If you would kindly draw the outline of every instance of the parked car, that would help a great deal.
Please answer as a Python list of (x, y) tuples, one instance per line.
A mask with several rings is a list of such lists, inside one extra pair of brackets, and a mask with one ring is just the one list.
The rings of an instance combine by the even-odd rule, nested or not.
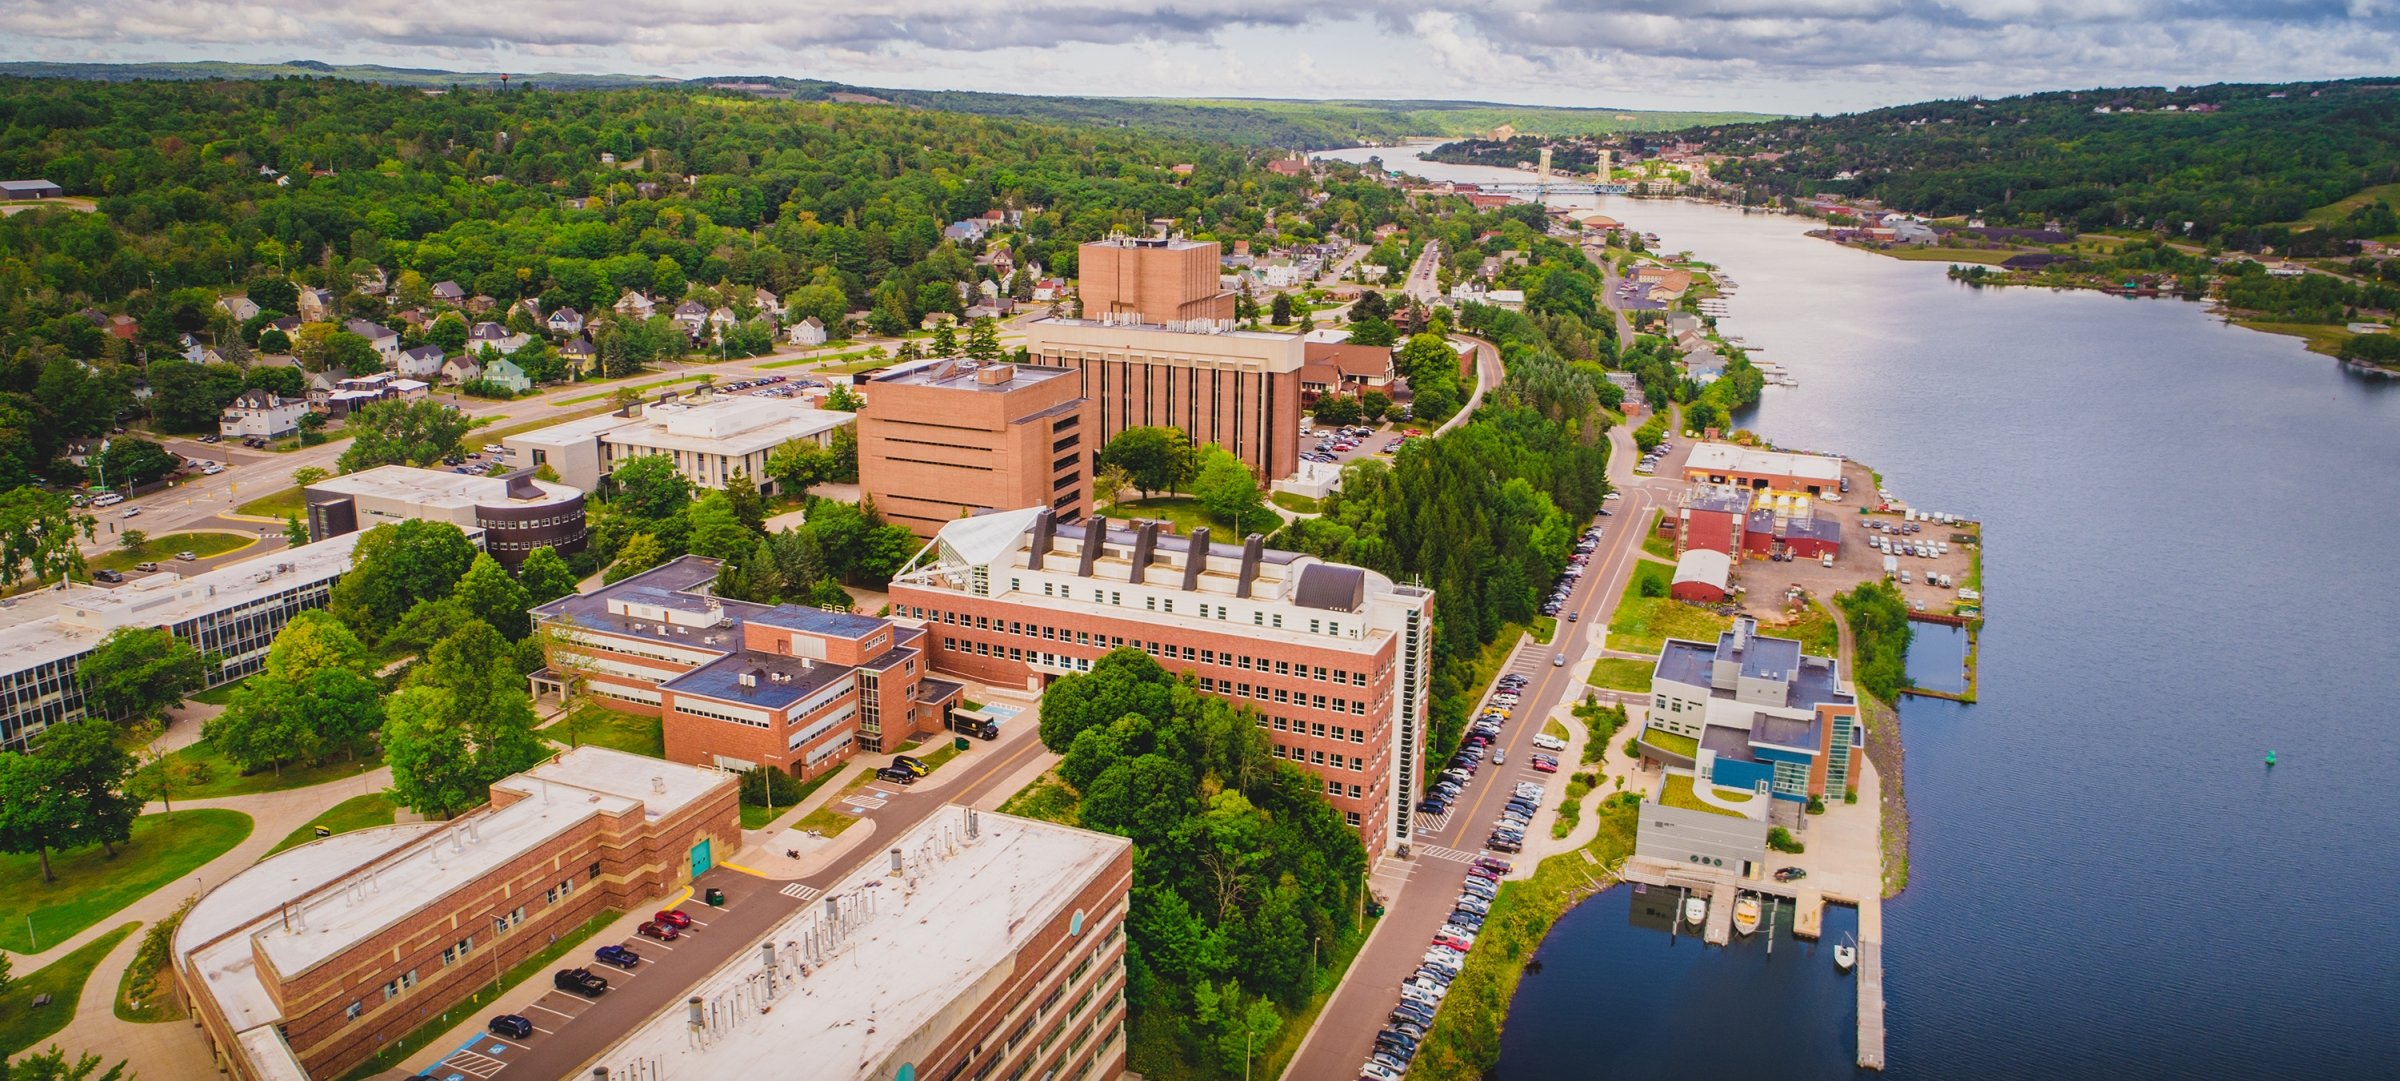
[(652, 918), (657, 922), (680, 929), (687, 928), (693, 923), (692, 918), (679, 910), (670, 909), (657, 911)]
[(530, 1038), (534, 1031), (533, 1026), (529, 1019), (521, 1015), (511, 1014), (503, 1014), (491, 1018), (487, 1023), (487, 1027), (490, 1032), (507, 1038), (521, 1040)]
[(630, 948), (620, 945), (604, 945), (594, 950), (595, 960), (622, 969), (633, 969), (640, 963), (640, 956)]
[(913, 785), (918, 778), (917, 774), (907, 769), (896, 766), (882, 766), (875, 771), (877, 779), (893, 783), (905, 785)]
[(122, 573), (107, 569), (94, 571), (92, 576), (95, 581), (106, 583), (121, 583), (124, 579)]
[(121, 512), (120, 517), (126, 519), (137, 517), (142, 513), (142, 508), (137, 507), (130, 507)]
[(921, 760), (909, 755), (896, 755), (891, 764), (894, 767), (906, 770), (920, 777), (929, 775), (931, 771), (930, 767)]
[(679, 929), (673, 925), (654, 921), (645, 921), (637, 927), (637, 935), (663, 941), (675, 941), (679, 936)]
[(553, 979), (555, 989), (573, 992), (588, 998), (597, 998), (608, 990), (609, 984), (607, 980), (584, 967), (557, 971)]
[(145, 572), (155, 572), (159, 570), (159, 564), (153, 561), (144, 561), (136, 564), (135, 570)]
[(187, 562), (196, 561), (198, 557), (194, 551), (187, 550), (177, 552), (175, 557), (177, 560)]
[(1805, 878), (1808, 872), (1802, 867), (1791, 866), (1778, 869), (1774, 872), (1774, 876), (1777, 881), (1793, 881)]

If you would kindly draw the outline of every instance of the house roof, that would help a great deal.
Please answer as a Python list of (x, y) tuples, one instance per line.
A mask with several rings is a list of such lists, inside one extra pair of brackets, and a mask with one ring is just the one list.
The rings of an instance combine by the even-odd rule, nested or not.
[(1341, 376), (1340, 370), (1335, 365), (1324, 363), (1304, 363), (1300, 369), (1299, 382), (1305, 386), (1323, 386), (1330, 387), (1338, 384)]

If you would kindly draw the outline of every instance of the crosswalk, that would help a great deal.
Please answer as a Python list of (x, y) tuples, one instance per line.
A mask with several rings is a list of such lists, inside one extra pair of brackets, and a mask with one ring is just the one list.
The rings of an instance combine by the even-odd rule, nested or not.
[(1448, 825), (1452, 812), (1446, 808), (1444, 811), (1434, 814), (1419, 813), (1414, 828), (1418, 833), (1427, 835), (1441, 833)]
[(804, 902), (811, 900), (820, 895), (822, 891), (817, 888), (799, 883), (794, 882), (785, 885), (778, 892), (782, 895)]
[(1413, 852), (1426, 858), (1439, 859), (1462, 864), (1473, 863), (1478, 854), (1448, 847), (1436, 845), (1418, 845), (1413, 848)]

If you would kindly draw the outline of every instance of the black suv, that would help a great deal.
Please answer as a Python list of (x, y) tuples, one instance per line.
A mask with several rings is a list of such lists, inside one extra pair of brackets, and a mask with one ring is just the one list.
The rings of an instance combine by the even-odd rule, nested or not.
[(585, 968), (576, 968), (557, 971), (554, 975), (554, 987), (560, 990), (573, 992), (588, 998), (597, 998), (609, 989), (609, 981)]

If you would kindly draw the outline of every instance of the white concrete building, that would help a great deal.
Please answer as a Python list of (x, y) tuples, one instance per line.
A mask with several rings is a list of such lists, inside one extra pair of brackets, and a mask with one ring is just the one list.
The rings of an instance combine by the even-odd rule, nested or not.
[(784, 399), (707, 395), (636, 407), (637, 415), (603, 414), (504, 438), (505, 460), (514, 469), (550, 464), (565, 483), (589, 490), (619, 465), (632, 458), (652, 454), (668, 456), (682, 475), (700, 488), (722, 488), (735, 472), (746, 472), (762, 491), (774, 491), (773, 480), (766, 475), (766, 459), (775, 449), (797, 440), (829, 445), (836, 430), (856, 425), (856, 414), (809, 408)]
[(219, 436), (239, 439), (251, 437), (276, 438), (297, 432), (300, 419), (309, 411), (306, 399), (286, 399), (260, 388), (253, 388), (244, 392), (225, 407), (220, 419)]

